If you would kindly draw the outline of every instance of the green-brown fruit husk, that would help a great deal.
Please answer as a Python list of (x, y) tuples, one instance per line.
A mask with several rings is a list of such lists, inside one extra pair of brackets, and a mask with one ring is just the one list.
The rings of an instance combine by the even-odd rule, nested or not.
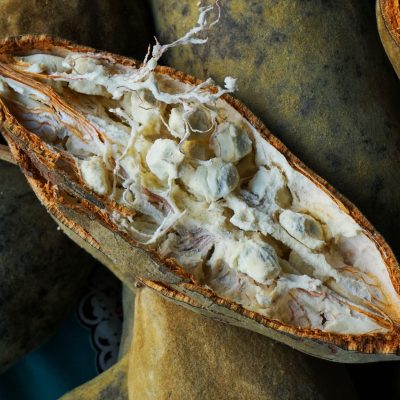
[(382, 43), (389, 58), (398, 76), (400, 77), (400, 5), (398, 1), (394, 0), (378, 0), (376, 3), (376, 12), (378, 29)]
[(149, 8), (145, 0), (72, 0), (67, 2), (63, 0), (0, 0), (0, 37), (13, 36), (25, 34), (48, 34), (65, 38), (102, 49), (132, 56), (142, 59), (146, 53), (148, 45), (153, 37), (153, 26)]
[(136, 294), (133, 342), (129, 362), (129, 399), (200, 399), (224, 399), (229, 400), (260, 399), (352, 399), (356, 397), (344, 367), (311, 358), (255, 333), (208, 319), (176, 305), (157, 295), (148, 288), (138, 289)]
[[(333, 1), (317, 1), (234, 0), (221, 3), (221, 17), (219, 23), (205, 33), (209, 40), (205, 46), (187, 46), (171, 49), (164, 58), (168, 65), (203, 79), (209, 75), (220, 83), (227, 74), (238, 78), (238, 97), (302, 160), (325, 178), (342, 193), (353, 201), (388, 241), (396, 253), (400, 255), (400, 238), (396, 221), (400, 221), (400, 187), (397, 173), (400, 169), (400, 109), (398, 100), (400, 85), (387, 60), (378, 37), (372, 2), (355, 0)], [(187, 31), (197, 17), (197, 2), (185, 0), (152, 0), (157, 35), (161, 42), (167, 43)]]
[(119, 359), (121, 359), (130, 352), (130, 349), (133, 338), (134, 312), (135, 312), (135, 296), (133, 292), (125, 285), (123, 285), (122, 290), (123, 323), (122, 330), (119, 352)]
[[(70, 236), (112, 270), (125, 284), (134, 290), (136, 277), (140, 277), (148, 286), (205, 315), (260, 333), (289, 345), (301, 351), (323, 358), (344, 362), (366, 362), (398, 359), (399, 345), (399, 327), (394, 320), (385, 333), (351, 334), (334, 333), (300, 326), (271, 319), (241, 306), (228, 298), (220, 297), (207, 287), (200, 284), (173, 258), (162, 257), (156, 248), (138, 242), (112, 220), (112, 213), (118, 208), (109, 197), (96, 194), (84, 183), (76, 163), (70, 154), (47, 145), (41, 138), (23, 126), (1, 99), (1, 113), (2, 131), (10, 145), (13, 155), (23, 170), (38, 197), (57, 221)], [(243, 104), (229, 96), (224, 96), (223, 101), (237, 110), (259, 133), (266, 141), (285, 157), (294, 169), (308, 178), (319, 188), (329, 195), (332, 200), (354, 220), (373, 243), (382, 258), (393, 289), (398, 293), (400, 289), (400, 270), (393, 253), (382, 237), (351, 202), (343, 197), (325, 181), (310, 170), (287, 149)], [(46, 36), (7, 38), (0, 45), (5, 60), (8, 55), (27, 54), (44, 51), (65, 56), (69, 52), (92, 53), (96, 50)], [(193, 85), (200, 82), (194, 78), (166, 67), (157, 67), (156, 72), (182, 83)], [(96, 56), (133, 69), (137, 68), (138, 62), (116, 55), (97, 52)], [(3, 64), (2, 71), (4, 75), (24, 80), (17, 73), (10, 72)], [(77, 123), (81, 115), (79, 111), (74, 111), (73, 115)], [(47, 90), (38, 83), (37, 90)], [(52, 92), (48, 92), (50, 103), (53, 99)], [(166, 285), (155, 284), (150, 281), (162, 282)]]
[[(308, 357), (264, 337), (235, 327), (210, 320), (169, 302), (146, 287), (137, 290), (136, 299), (131, 291), (124, 286), (124, 316), (125, 348), (121, 360), (113, 367), (99, 376), (62, 397), (62, 400), (138, 399), (142, 400), (161, 399), (236, 399), (313, 399), (356, 399), (355, 392), (344, 367)], [(135, 311), (132, 309), (135, 300)]]
[(3, 371), (19, 358), (43, 342), (54, 331), (70, 309), (79, 293), (91, 268), (95, 261), (64, 236), (62, 232), (57, 231), (57, 226), (39, 203), (18, 167), (0, 161), (0, 280), (1, 284), (0, 299), (0, 371)]

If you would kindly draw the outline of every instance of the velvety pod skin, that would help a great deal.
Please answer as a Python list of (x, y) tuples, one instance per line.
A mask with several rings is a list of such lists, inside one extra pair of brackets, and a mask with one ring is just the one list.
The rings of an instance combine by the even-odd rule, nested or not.
[(39, 203), (18, 167), (1, 161), (0, 166), (0, 279), (1, 283), (0, 298), (0, 373), (23, 355), (42, 343), (56, 328), (73, 304), (93, 264), (94, 260), (57, 230), (57, 226)]
[(148, 44), (152, 39), (153, 35), (152, 22), (148, 5), (142, 0), (74, 0), (66, 2), (62, 0), (0, 0), (0, 37), (13, 36), (25, 34), (48, 34), (65, 38), (101, 49), (136, 57), (142, 59), (146, 53)]
[(400, 5), (398, 1), (394, 0), (378, 0), (376, 3), (376, 12), (378, 28), (382, 43), (389, 58), (398, 76), (400, 77)]
[(313, 359), (259, 335), (228, 325), (211, 320), (173, 304), (149, 288), (139, 285), (135, 295), (125, 286), (123, 292), (124, 320), (121, 354), (119, 362), (109, 370), (94, 379), (63, 396), (61, 400), (142, 399), (220, 399), (294, 399), (298, 398), (317, 399), (357, 399), (356, 395), (344, 367)]
[[(396, 359), (399, 346), (398, 327), (395, 322), (391, 325), (386, 324), (387, 333), (343, 334), (330, 332), (284, 323), (249, 310), (201, 285), (174, 259), (162, 257), (155, 247), (141, 244), (116, 224), (111, 215), (119, 206), (110, 197), (98, 195), (84, 181), (72, 156), (65, 151), (59, 151), (22, 125), (2, 101), (1, 106), (2, 130), (14, 156), (24, 172), (38, 197), (57, 221), (69, 235), (119, 276), (131, 289), (135, 289), (136, 277), (140, 277), (144, 283), (179, 303), (211, 317), (258, 332), (287, 344), (301, 351), (323, 358), (345, 362), (363, 362)], [(357, 222), (383, 260), (393, 293), (399, 293), (399, 267), (389, 247), (356, 207), (306, 167), (277, 140), (243, 104), (229, 96), (224, 96), (223, 101), (250, 124), (266, 142), (284, 157), (293, 169), (308, 179), (334, 202), (337, 207)], [(21, 79), (20, 75), (7, 66), (8, 56), (43, 52), (63, 56), (71, 52), (91, 54), (125, 68), (137, 68), (138, 64), (132, 60), (105, 53), (97, 53), (92, 49), (75, 45), (69, 42), (42, 36), (37, 37), (28, 36), (7, 39), (0, 43), (2, 57), (2, 78), (11, 83), (10, 79)], [(193, 85), (199, 82), (195, 78), (165, 67), (157, 67), (156, 73), (181, 84)], [(55, 105), (61, 101), (54, 97)], [(41, 88), (40, 83), (35, 83), (36, 88)], [(76, 121), (83, 116), (78, 113)], [(153, 284), (157, 281), (166, 284)]]
[[(373, 2), (354, 0), (335, 1), (234, 0), (221, 2), (221, 16), (219, 22), (203, 35), (210, 38), (205, 46), (187, 46), (171, 49), (164, 58), (168, 65), (203, 79), (210, 76), (220, 83), (227, 74), (239, 78), (237, 98), (244, 102), (299, 158), (346, 196), (352, 200), (384, 236), (396, 254), (400, 254), (400, 238), (396, 221), (400, 221), (400, 188), (398, 184), (400, 165), (399, 137), (400, 127), (400, 112), (398, 97), (400, 85), (386, 58), (376, 30)], [(151, 0), (158, 39), (166, 44), (186, 31), (197, 17), (197, 2), (175, 0)], [(379, 1), (380, 4), (399, 3), (396, 1)]]
[(209, 399), (243, 400), (248, 399), (282, 400), (302, 398), (307, 399), (355, 399), (356, 395), (344, 367), (311, 358), (258, 334), (212, 320), (170, 302), (149, 288), (145, 287), (137, 290), (136, 296), (133, 343), (129, 357), (129, 399), (167, 399), (176, 400), (185, 398), (194, 400)]
[(129, 289), (126, 285), (123, 285), (122, 290), (123, 323), (122, 330), (119, 352), (119, 358), (121, 359), (130, 352), (131, 345), (133, 338), (134, 315), (135, 313), (135, 295), (133, 291)]

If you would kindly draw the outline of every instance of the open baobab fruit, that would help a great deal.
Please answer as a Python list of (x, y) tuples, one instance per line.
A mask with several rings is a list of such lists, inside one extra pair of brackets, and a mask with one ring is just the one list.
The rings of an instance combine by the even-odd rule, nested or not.
[(356, 207), (305, 166), (242, 104), (228, 95), (234, 89), (235, 80), (227, 76), (224, 89), (165, 67), (157, 67), (157, 61), (169, 46), (156, 45), (143, 63), (43, 36), (4, 39), (0, 44), (0, 109), (1, 129), (14, 155), (36, 193), (51, 214), (72, 236), (133, 288), (136, 278), (157, 290), (173, 291), (175, 301), (221, 320), (253, 330), (319, 357), (346, 362), (362, 362), (396, 359), (399, 348), (400, 282), (399, 266), (389, 246)]

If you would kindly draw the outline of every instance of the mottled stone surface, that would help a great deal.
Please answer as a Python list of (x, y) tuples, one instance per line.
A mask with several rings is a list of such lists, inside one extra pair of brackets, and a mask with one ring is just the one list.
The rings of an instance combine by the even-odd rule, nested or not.
[[(400, 253), (400, 236), (398, 232), (400, 217), (400, 112), (399, 101), (400, 85), (386, 57), (377, 32), (373, 2), (356, 0), (335, 1), (331, 0), (306, 1), (302, 0), (234, 0), (221, 3), (221, 21), (203, 35), (209, 38), (207, 45), (178, 47), (171, 50), (164, 58), (168, 64), (200, 78), (210, 76), (222, 84), (225, 75), (237, 76), (239, 90), (235, 95), (247, 105), (299, 158), (357, 205), (390, 243), (398, 257)], [(197, 19), (197, 2), (184, 0), (151, 0), (159, 40), (169, 42), (182, 35)]]
[(57, 230), (57, 226), (37, 199), (18, 167), (0, 161), (0, 335), (0, 373), (20, 357), (40, 344), (51, 335), (74, 304), (90, 269), (95, 263), (93, 259), (76, 245), (61, 232)]

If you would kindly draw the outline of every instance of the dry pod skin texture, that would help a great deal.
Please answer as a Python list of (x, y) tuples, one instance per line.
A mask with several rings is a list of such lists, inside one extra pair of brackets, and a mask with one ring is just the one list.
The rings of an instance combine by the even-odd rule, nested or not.
[(131, 60), (47, 37), (8, 38), (0, 43), (0, 86), (2, 131), (15, 157), (41, 201), (68, 234), (115, 272), (132, 289), (136, 278), (166, 283), (165, 292), (203, 314), (258, 332), (315, 356), (343, 362), (363, 362), (396, 359), (399, 345), (399, 266), (390, 248), (355, 206), (307, 168), (277, 140), (245, 106), (226, 94), (234, 90), (235, 80), (227, 76), (224, 87), (216, 87), (165, 67), (156, 67), (156, 63), (168, 46), (157, 45), (142, 66)]
[(57, 230), (57, 226), (47, 214), (35, 197), (25, 178), (16, 166), (0, 162), (0, 275), (1, 279), (0, 302), (0, 371), (3, 371), (19, 358), (34, 348), (42, 344), (55, 329), (70, 309), (84, 282), (90, 269), (95, 262)]
[(291, 399), (301, 398), (314, 399), (355, 399), (356, 395), (344, 367), (308, 357), (264, 337), (233, 326), (214, 321), (192, 312), (168, 301), (157, 293), (142, 284), (136, 291), (136, 296), (124, 286), (123, 298), (124, 302), (124, 320), (125, 346), (119, 362), (113, 367), (91, 381), (63, 396), (61, 400), (142, 399), (220, 399)]
[[(355, 203), (391, 245), (395, 253), (400, 251), (400, 238), (396, 221), (400, 221), (400, 189), (397, 172), (400, 168), (399, 134), (400, 130), (399, 83), (387, 59), (377, 34), (373, 1), (348, 0), (327, 2), (321, 0), (311, 1), (255, 0), (250, 3), (245, 0), (233, 0), (222, 4), (220, 22), (207, 32), (208, 42), (203, 46), (188, 46), (172, 48), (165, 56), (166, 64), (202, 79), (210, 75), (219, 83), (228, 75), (239, 77), (237, 97), (248, 107), (304, 162)], [(197, 17), (196, 1), (152, 0), (157, 37), (164, 43), (182, 35)], [(389, 1), (381, 3), (397, 3)]]
[(396, 0), (378, 0), (376, 3), (376, 13), (379, 33), (384, 47), (387, 54), (398, 76), (400, 77), (400, 3)]
[(123, 285), (122, 290), (123, 321), (122, 332), (119, 351), (119, 358), (122, 359), (125, 355), (129, 353), (133, 337), (134, 314), (135, 312), (135, 296), (133, 292), (125, 285)]
[(307, 399), (356, 399), (351, 382), (343, 366), (315, 359), (300, 353), (260, 335), (206, 318), (169, 301), (148, 288), (138, 289), (136, 295), (133, 343), (129, 357), (129, 372), (128, 381), (130, 399), (162, 399), (167, 398), (174, 400), (185, 398), (192, 399), (224, 399), (228, 400), (255, 399), (281, 400), (302, 398)]
[(47, 34), (64, 38), (101, 49), (136, 57), (142, 57), (146, 52), (148, 44), (152, 39), (153, 35), (150, 11), (144, 0), (77, 0), (69, 1), (67, 6), (65, 0), (0, 0), (0, 37), (13, 36), (25, 34)]

